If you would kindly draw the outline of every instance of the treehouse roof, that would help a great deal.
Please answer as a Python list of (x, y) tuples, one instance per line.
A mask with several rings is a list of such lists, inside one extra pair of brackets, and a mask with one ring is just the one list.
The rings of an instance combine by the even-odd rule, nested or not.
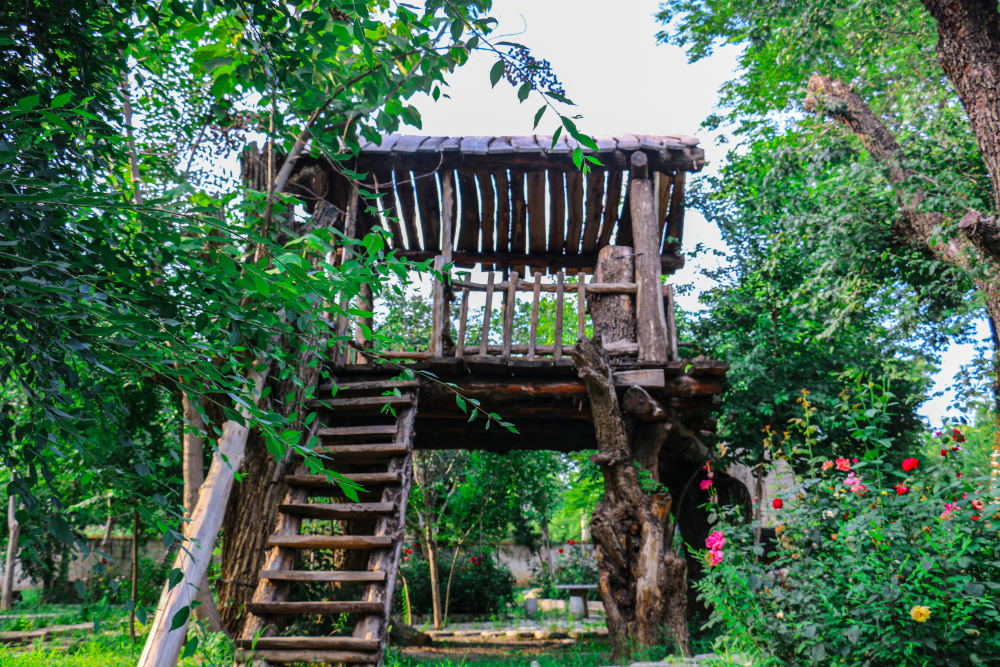
[[(583, 151), (601, 161), (584, 176), (571, 160), (576, 141), (561, 136), (553, 148), (550, 136), (494, 136), (446, 137), (387, 135), (379, 143), (363, 141), (360, 153), (344, 165), (367, 175), (363, 189), (381, 194), (376, 204), (359, 205), (356, 223), (344, 222), (344, 230), (361, 237), (377, 224), (391, 230), (390, 246), (400, 255), (417, 261), (448, 253), (457, 266), (551, 272), (563, 269), (573, 272), (592, 272), (600, 248), (609, 244), (633, 245), (629, 202), (630, 160), (634, 152), (646, 154), (661, 233), (661, 261), (664, 271), (672, 271), (684, 263), (679, 253), (683, 227), (683, 191), (686, 172), (700, 171), (705, 160), (696, 138), (683, 136), (623, 135), (596, 139), (599, 151)], [(347, 179), (324, 158), (303, 156), (297, 163), (291, 189), (311, 206), (322, 199), (346, 213), (353, 192)]]

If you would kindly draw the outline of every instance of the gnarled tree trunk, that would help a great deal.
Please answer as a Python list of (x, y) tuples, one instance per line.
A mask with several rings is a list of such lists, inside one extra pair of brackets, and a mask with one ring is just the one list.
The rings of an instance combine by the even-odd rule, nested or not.
[[(673, 550), (673, 524), (670, 513), (672, 497), (659, 486), (659, 454), (668, 430), (663, 422), (626, 420), (620, 406), (607, 356), (600, 342), (580, 339), (573, 354), (578, 373), (586, 384), (590, 400), (599, 452), (593, 456), (604, 477), (604, 495), (594, 511), (591, 532), (600, 566), (599, 591), (606, 611), (608, 627), (617, 656), (629, 653), (631, 641), (640, 646), (653, 646), (662, 643), (664, 629), (683, 653), (688, 654), (688, 630), (686, 616), (686, 564)], [(636, 463), (641, 466), (643, 481)]]

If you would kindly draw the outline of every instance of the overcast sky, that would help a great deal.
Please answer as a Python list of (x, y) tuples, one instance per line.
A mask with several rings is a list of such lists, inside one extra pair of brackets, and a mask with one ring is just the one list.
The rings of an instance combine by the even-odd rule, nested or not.
[[(495, 0), (492, 15), (501, 19), (494, 41), (504, 37), (530, 47), (535, 57), (549, 60), (582, 119), (577, 122), (582, 131), (594, 135), (649, 134), (685, 134), (700, 137), (708, 163), (705, 172), (712, 172), (713, 162), (724, 158), (724, 147), (715, 147), (715, 137), (700, 128), (702, 122), (715, 108), (719, 86), (733, 75), (736, 50), (730, 47), (697, 64), (689, 64), (680, 48), (656, 44), (655, 35), (660, 27), (654, 16), (658, 2), (649, 0), (618, 0), (612, 3), (589, 0)], [(487, 53), (478, 53), (450, 78), (447, 98), (434, 103), (428, 96), (414, 100), (424, 119), (421, 133), (440, 136), (550, 134), (558, 127), (549, 112), (535, 131), (531, 120), (541, 101), (534, 96), (520, 105), (512, 87), (503, 80), (491, 89), (488, 72), (497, 58)], [(694, 284), (694, 293), (678, 300), (685, 309), (698, 309), (697, 293), (711, 283), (700, 272), (720, 261), (711, 254), (701, 254), (673, 277), (677, 284)], [(688, 211), (685, 221), (685, 247), (689, 249), (699, 242), (711, 248), (724, 249), (717, 231), (696, 212)], [(936, 390), (947, 389), (956, 370), (974, 356), (971, 346), (954, 346), (944, 355), (942, 371), (936, 376)], [(943, 416), (952, 397), (948, 394), (927, 402), (921, 412), (935, 423)]]

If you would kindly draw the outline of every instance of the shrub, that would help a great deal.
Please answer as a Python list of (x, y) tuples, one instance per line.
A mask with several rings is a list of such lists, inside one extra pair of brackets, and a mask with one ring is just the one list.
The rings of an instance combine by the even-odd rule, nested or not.
[[(508, 568), (497, 561), (493, 553), (485, 552), (468, 556), (460, 556), (456, 563), (456, 570), (452, 580), (448, 613), (487, 615), (502, 612), (514, 599), (513, 576)], [(412, 549), (401, 564), (400, 571), (405, 578), (408, 589), (411, 612), (415, 614), (431, 614), (432, 608), (430, 580), (428, 562)], [(444, 598), (451, 565), (451, 555), (446, 552), (439, 557), (439, 571), (442, 602)], [(402, 586), (400, 586), (397, 608), (402, 609), (404, 604)]]
[[(933, 461), (923, 457), (885, 457), (891, 441), (870, 449), (863, 459), (821, 460), (802, 455), (795, 468), (809, 471), (775, 506), (778, 519), (776, 543), (766, 547), (753, 544), (754, 525), (743, 525), (722, 516), (704, 551), (707, 574), (697, 587), (712, 609), (710, 624), (721, 624), (738, 650), (751, 650), (791, 664), (995, 664), (1000, 657), (1000, 547), (996, 537), (1000, 508), (989, 475), (961, 475), (961, 452), (955, 439)], [(808, 451), (816, 430), (808, 425), (809, 405), (805, 400), (806, 418), (795, 423), (802, 437), (786, 436), (780, 455), (793, 457)]]
[[(589, 544), (578, 544), (571, 540), (557, 550), (554, 565), (551, 569), (542, 564), (533, 566), (531, 585), (540, 589), (540, 597), (552, 599), (568, 599), (570, 591), (557, 589), (556, 585), (581, 584), (596, 584), (598, 579), (598, 568), (593, 549)], [(588, 595), (588, 599), (595, 600), (599, 599), (597, 591), (591, 591)]]

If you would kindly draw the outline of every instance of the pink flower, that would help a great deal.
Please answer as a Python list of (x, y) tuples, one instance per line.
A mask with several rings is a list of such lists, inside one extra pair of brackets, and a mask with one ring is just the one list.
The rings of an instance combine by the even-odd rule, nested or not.
[(981, 511), (984, 509), (985, 505), (981, 499), (975, 499), (969, 502), (976, 510)]
[(706, 546), (711, 550), (721, 550), (725, 544), (724, 534), (720, 531), (713, 531), (706, 540)]
[(849, 487), (852, 492), (861, 495), (868, 490), (866, 486), (862, 484), (860, 478), (859, 479), (853, 471), (845, 479), (844, 484)]
[(700, 481), (699, 488), (704, 491), (709, 489), (713, 484), (712, 480), (708, 479), (704, 479)]
[(846, 458), (838, 458), (835, 462), (838, 471), (847, 472), (851, 470), (851, 462)]
[(945, 511), (941, 514), (939, 518), (943, 520), (947, 520), (952, 518), (956, 512), (960, 509), (959, 505), (955, 503), (945, 503)]
[(708, 553), (708, 558), (709, 566), (712, 567), (716, 566), (723, 561), (723, 555), (721, 551), (717, 550), (709, 550)]
[(821, 469), (822, 471), (826, 471), (832, 468), (834, 465), (833, 461), (827, 460), (828, 461), (824, 461), (821, 465)]

